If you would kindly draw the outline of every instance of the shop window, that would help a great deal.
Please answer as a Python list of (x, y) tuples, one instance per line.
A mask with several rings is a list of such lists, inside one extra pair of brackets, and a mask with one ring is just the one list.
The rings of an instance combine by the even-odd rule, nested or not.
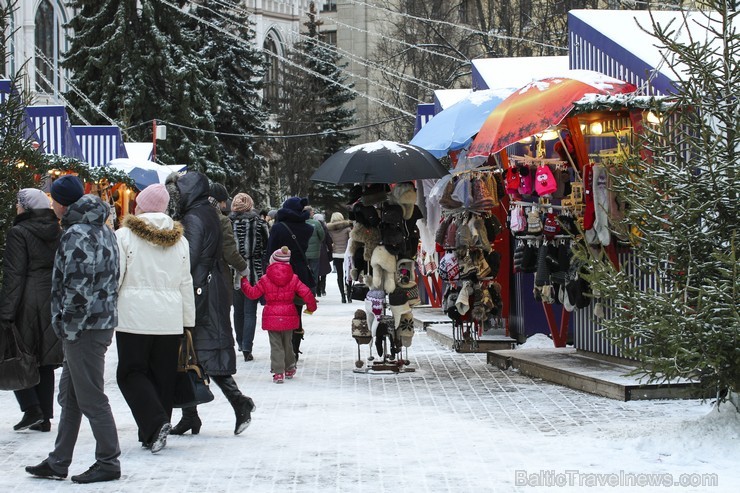
[(35, 49), (36, 91), (51, 94), (58, 91), (59, 87), (58, 64), (58, 24), (54, 8), (49, 0), (42, 0), (37, 8), (35, 19)]
[(336, 12), (337, 10), (337, 1), (335, 0), (326, 0), (323, 4), (322, 8), (322, 12)]

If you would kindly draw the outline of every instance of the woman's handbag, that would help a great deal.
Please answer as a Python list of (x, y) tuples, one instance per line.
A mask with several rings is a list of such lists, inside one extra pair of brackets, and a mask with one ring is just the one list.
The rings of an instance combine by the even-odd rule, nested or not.
[(11, 323), (5, 326), (0, 337), (0, 390), (21, 390), (33, 387), (39, 383), (40, 379), (38, 368), (38, 362), (36, 356), (30, 353), (26, 347), (15, 324)]
[(180, 352), (178, 360), (177, 375), (175, 383), (174, 399), (173, 406), (180, 408), (192, 407), (212, 401), (214, 397), (209, 387), (209, 379), (204, 370), (197, 361), (197, 357), (194, 349), (191, 332), (186, 329), (180, 345)]

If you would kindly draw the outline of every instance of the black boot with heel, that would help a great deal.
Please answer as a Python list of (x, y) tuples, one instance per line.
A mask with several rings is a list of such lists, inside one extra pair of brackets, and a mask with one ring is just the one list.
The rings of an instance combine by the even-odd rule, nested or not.
[(190, 407), (186, 408), (183, 408), (183, 416), (179, 423), (170, 429), (170, 435), (182, 435), (189, 431), (194, 435), (198, 434), (201, 428), (202, 424), (197, 412), (197, 407)]

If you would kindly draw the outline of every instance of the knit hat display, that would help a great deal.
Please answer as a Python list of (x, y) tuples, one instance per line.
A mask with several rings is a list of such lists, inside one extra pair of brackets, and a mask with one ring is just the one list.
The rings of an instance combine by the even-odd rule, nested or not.
[(370, 344), (372, 337), (370, 329), (367, 322), (365, 311), (359, 309), (355, 311), (354, 318), (352, 319), (351, 328), (352, 337), (356, 340), (357, 344)]
[(528, 166), (524, 165), (519, 167), (520, 183), (519, 181), (518, 193), (522, 195), (531, 195), (534, 190), (534, 185), (533, 174)]
[(547, 213), (546, 216), (543, 227), (543, 231), (546, 238), (553, 239), (556, 235), (560, 234), (561, 230), (560, 225), (556, 216), (554, 213)]
[(533, 207), (527, 214), (527, 232), (531, 234), (539, 234), (542, 230), (542, 223), (539, 211), (537, 208)]
[(248, 212), (252, 210), (254, 206), (253, 199), (248, 194), (244, 193), (239, 193), (232, 199), (231, 208), (232, 212)]
[(394, 321), (394, 327), (399, 327), (401, 320), (402, 315), (407, 314), (411, 314), (412, 310), (408, 303), (405, 303), (400, 305), (390, 305), (389, 307), (393, 317)]
[(539, 196), (548, 196), (557, 190), (557, 183), (551, 170), (548, 165), (542, 165), (537, 168), (535, 179), (535, 190)]
[(287, 246), (282, 246), (281, 248), (272, 253), (269, 260), (269, 264), (272, 264), (276, 262), (290, 263), (291, 253)]
[(18, 191), (17, 200), (18, 204), (26, 211), (33, 209), (48, 209), (51, 207), (51, 203), (47, 195), (41, 190), (33, 188), (25, 188)]
[(210, 196), (217, 200), (219, 202), (224, 202), (228, 200), (228, 194), (227, 190), (224, 185), (214, 182), (210, 186)]
[(77, 176), (71, 175), (64, 175), (57, 179), (52, 183), (50, 192), (53, 199), (62, 206), (69, 206), (81, 198), (84, 194), (84, 188), (82, 182)]
[(136, 204), (139, 212), (144, 213), (154, 213), (152, 212), (164, 213), (167, 209), (170, 199), (169, 193), (164, 185), (158, 183), (149, 185), (136, 196)]

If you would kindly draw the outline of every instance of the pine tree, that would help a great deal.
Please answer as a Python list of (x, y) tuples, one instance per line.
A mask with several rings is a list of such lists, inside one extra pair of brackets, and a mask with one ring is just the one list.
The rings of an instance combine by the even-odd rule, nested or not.
[[(630, 237), (634, 257), (641, 279), (628, 275), (625, 265), (618, 269), (598, 255), (589, 257), (590, 279), (596, 292), (609, 303), (608, 317), (602, 321), (608, 335), (630, 355), (640, 359), (640, 373), (658, 382), (680, 377), (700, 379), (704, 388), (724, 400), (727, 390), (737, 392), (740, 388), (740, 339), (738, 247), (738, 218), (740, 214), (737, 179), (740, 144), (740, 105), (736, 91), (740, 84), (740, 36), (737, 31), (737, 12), (724, 0), (706, 0), (703, 11), (692, 13), (693, 17), (665, 26), (652, 25), (658, 45), (666, 47), (666, 62), (678, 79), (676, 101), (663, 114), (663, 123), (649, 130), (641, 148), (627, 162), (627, 173), (613, 175), (614, 189), (627, 199), (626, 222), (634, 227)], [(696, 36), (689, 42), (674, 41), (676, 31), (693, 28), (696, 24), (707, 27), (707, 38)]]
[[(354, 110), (346, 106), (356, 97), (342, 70), (346, 65), (335, 50), (320, 39), (320, 22), (317, 18), (315, 3), (311, 2), (305, 32), (294, 46), (284, 67), (282, 78), (280, 105), (276, 110), (278, 117), (279, 133), (287, 138), (280, 139), (275, 146), (279, 154), (273, 166), (283, 182), (280, 192), (290, 195), (309, 196), (312, 204), (322, 210), (339, 210), (344, 200), (344, 187), (311, 182), (310, 177), (323, 161), (335, 152), (348, 145), (354, 135), (346, 131), (354, 122)], [(298, 135), (306, 137), (290, 137)]]
[(194, 6), (193, 14), (200, 20), (195, 27), (197, 33), (200, 58), (208, 61), (206, 68), (209, 80), (213, 82), (212, 88), (218, 95), (217, 110), (215, 114), (215, 128), (218, 133), (219, 149), (219, 159), (226, 173), (225, 184), (231, 193), (243, 191), (248, 192), (258, 204), (267, 199), (268, 182), (264, 179), (266, 168), (266, 160), (262, 153), (262, 139), (246, 136), (266, 134), (267, 114), (262, 107), (261, 92), (265, 70), (263, 55), (254, 47), (255, 33), (245, 11), (239, 8), (239, 2), (233, 0), (203, 1)]
[[(30, 100), (30, 95), (18, 91), (25, 74), (24, 65), (14, 75), (2, 74), (0, 78), (7, 81), (4, 91), (0, 92), (0, 202), (3, 206), (0, 210), (0, 259), (4, 252), (7, 231), (12, 227), (16, 213), (15, 207), (18, 191), (23, 188), (37, 186), (34, 175), (45, 172), (42, 154), (34, 149), (32, 130), (27, 120), (25, 109)], [(16, 8), (16, 2), (0, 4), (0, 59), (3, 68), (7, 67), (10, 54), (6, 51), (9, 46), (11, 37), (10, 22), (13, 12)], [(0, 280), (3, 275), (0, 264)]]
[(149, 141), (151, 137), (150, 122), (156, 120), (170, 124), (167, 140), (159, 141), (157, 147), (157, 159), (166, 163), (188, 164), (189, 168), (204, 171), (213, 177), (223, 180), (225, 173), (218, 160), (213, 111), (217, 102), (210, 90), (211, 82), (201, 68), (202, 62), (197, 55), (194, 34), (187, 26), (187, 16), (174, 4), (183, 5), (183, 1), (162, 2), (155, 0), (122, 1), (116, 0), (73, 0), (69, 5), (78, 12), (68, 25), (75, 33), (62, 66), (72, 72), (72, 88), (65, 96), (92, 123), (108, 124), (102, 113), (118, 122), (125, 130), (129, 140)]

